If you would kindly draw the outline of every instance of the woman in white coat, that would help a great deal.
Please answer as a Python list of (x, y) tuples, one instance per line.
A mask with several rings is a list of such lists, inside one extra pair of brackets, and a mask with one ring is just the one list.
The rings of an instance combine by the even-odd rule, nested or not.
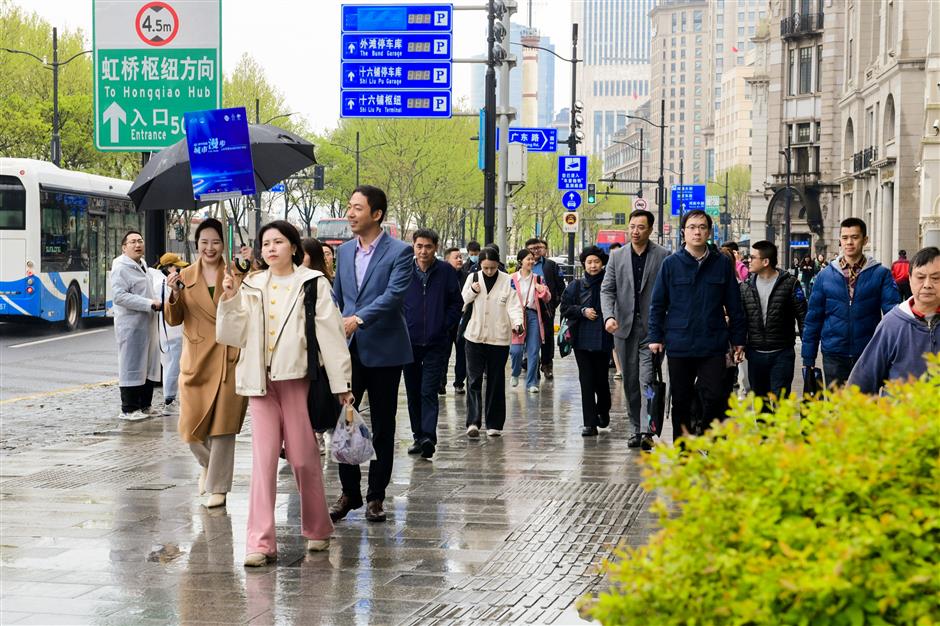
[(122, 254), (113, 261), (110, 278), (111, 282), (115, 336), (118, 348), (118, 367), (122, 409), (119, 418), (133, 421), (147, 418), (153, 415), (151, 407), (154, 384), (161, 381), (160, 352), (156, 312), (162, 310), (162, 302), (157, 298), (146, 266), (142, 261), (144, 254), (144, 239), (138, 231), (127, 231), (122, 240)]
[[(467, 306), (473, 305), (472, 313), (464, 332), (468, 382), (467, 405), (467, 436), (473, 438), (478, 437), (485, 416), (486, 435), (501, 437), (506, 415), (505, 384), (506, 380), (505, 369), (514, 333), (521, 333), (523, 328), (523, 311), (519, 299), (514, 292), (511, 279), (506, 273), (499, 271), (499, 254), (493, 248), (483, 248), (479, 258), (480, 271), (470, 274), (463, 288), (462, 295)], [(487, 379), (485, 401), (482, 397), (484, 373)]]
[(248, 275), (237, 290), (235, 278), (228, 269), (222, 283), (223, 295), (218, 306), (216, 332), (219, 343), (241, 348), (235, 374), (236, 394), (248, 396), (252, 419), (252, 447), (253, 455), (245, 567), (261, 566), (277, 558), (274, 513), (279, 453), (283, 445), (287, 459), (293, 469), (301, 501), (301, 528), (310, 552), (328, 549), (333, 526), (328, 512), (317, 442), (309, 418), (307, 400), (309, 386), (304, 294), (311, 280), (316, 288), (315, 325), (321, 360), (326, 370), (332, 392), (344, 403), (352, 404), (351, 362), (339, 311), (332, 299), (330, 284), (321, 272), (304, 267), (301, 240), (294, 226), (285, 221), (278, 220), (265, 225), (259, 232), (263, 270)]

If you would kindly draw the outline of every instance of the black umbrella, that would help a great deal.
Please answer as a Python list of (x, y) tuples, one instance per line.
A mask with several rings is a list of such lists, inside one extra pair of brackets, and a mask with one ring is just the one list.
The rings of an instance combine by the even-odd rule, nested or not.
[[(207, 206), (210, 202), (199, 202), (194, 199), (186, 138), (154, 154), (134, 182), (128, 194), (139, 210), (195, 209)], [(266, 190), (293, 174), (317, 162), (314, 156), (314, 144), (288, 131), (272, 125), (253, 125), (249, 124), (249, 136), (254, 172), (255, 186), (258, 191)]]

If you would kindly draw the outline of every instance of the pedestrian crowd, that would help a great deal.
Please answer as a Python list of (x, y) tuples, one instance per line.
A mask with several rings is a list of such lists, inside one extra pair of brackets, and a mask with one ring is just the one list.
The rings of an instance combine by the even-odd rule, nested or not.
[[(506, 421), (507, 361), (510, 386), (534, 394), (554, 376), (554, 353), (574, 353), (581, 393), (582, 437), (593, 437), (611, 426), (611, 366), (626, 398), (630, 448), (651, 446), (651, 415), (664, 403), (658, 383), (663, 366), (668, 371), (674, 439), (700, 433), (724, 416), (740, 375), (747, 390), (772, 401), (791, 393), (796, 365), (796, 338), (801, 337), (803, 374), (813, 377), (820, 350), (825, 385), (855, 384), (867, 393), (881, 393), (886, 382), (925, 372), (924, 353), (940, 351), (940, 249), (927, 246), (908, 259), (905, 251), (889, 270), (863, 251), (869, 239), (864, 221), (851, 217), (840, 223), (840, 255), (827, 265), (823, 257), (801, 259), (793, 272), (780, 268), (777, 248), (770, 240), (752, 243), (747, 260), (736, 244), (711, 245), (712, 219), (705, 211), (687, 211), (679, 223), (685, 245), (674, 253), (650, 240), (656, 220), (649, 210), (630, 213), (627, 244), (608, 253), (594, 245), (579, 255), (580, 275), (566, 278), (540, 238), (531, 238), (515, 256), (516, 271), (507, 273), (498, 247), (468, 243), (466, 259), (457, 247), (441, 251), (439, 234), (426, 228), (413, 232), (410, 245), (382, 231), (389, 204), (382, 189), (361, 184), (349, 199), (346, 213), (354, 237), (336, 249), (300, 235), (292, 224), (278, 219), (258, 231), (258, 252), (242, 247), (239, 258), (227, 260), (223, 224), (209, 217), (195, 229), (196, 260), (190, 265), (168, 252), (152, 270), (144, 265), (144, 242), (139, 232), (127, 232), (111, 272), (123, 420), (178, 413), (178, 431), (200, 467), (198, 489), (208, 507), (223, 507), (232, 485), (235, 443), (249, 406), (252, 417), (252, 454), (246, 566), (262, 566), (276, 559), (275, 506), (278, 458), (285, 458), (293, 470), (301, 500), (301, 527), (308, 551), (328, 550), (333, 526), (361, 507), (368, 522), (386, 521), (385, 499), (393, 468), (399, 388), (403, 377), (412, 437), (407, 453), (431, 460), (436, 454), (440, 397), (446, 394), (450, 358), (454, 355), (453, 392), (466, 397), (466, 437), (502, 437)], [(360, 465), (336, 463), (342, 494), (328, 507), (320, 457), (326, 450), (328, 425), (314, 417), (326, 413), (336, 419), (347, 404), (367, 415), (374, 451), (364, 484)], [(154, 385), (163, 380), (164, 407), (151, 407)]]

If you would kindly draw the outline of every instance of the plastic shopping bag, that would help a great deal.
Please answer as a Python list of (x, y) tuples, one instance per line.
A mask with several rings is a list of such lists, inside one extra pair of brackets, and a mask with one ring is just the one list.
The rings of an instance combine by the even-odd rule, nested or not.
[(331, 448), (333, 460), (339, 463), (359, 465), (373, 458), (374, 452), (371, 433), (358, 411), (351, 405), (346, 405), (338, 420), (333, 433)]

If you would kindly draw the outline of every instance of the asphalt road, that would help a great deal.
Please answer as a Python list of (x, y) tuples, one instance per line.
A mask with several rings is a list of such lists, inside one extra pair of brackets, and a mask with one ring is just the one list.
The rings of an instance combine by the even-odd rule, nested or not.
[(117, 377), (117, 359), (112, 320), (87, 321), (84, 327), (72, 333), (63, 330), (61, 326), (42, 323), (0, 323), (0, 401), (52, 393), (84, 386), (115, 381)]

